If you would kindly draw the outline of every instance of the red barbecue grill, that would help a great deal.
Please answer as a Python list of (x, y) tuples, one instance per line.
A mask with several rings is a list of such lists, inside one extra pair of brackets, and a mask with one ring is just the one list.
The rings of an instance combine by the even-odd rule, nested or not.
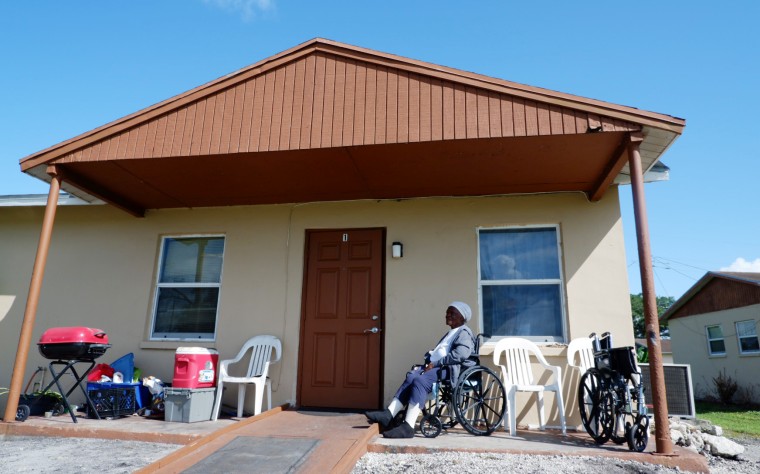
[[(85, 388), (82, 383), (95, 365), (95, 360), (103, 355), (110, 346), (107, 334), (99, 329), (84, 327), (59, 327), (49, 329), (43, 333), (38, 344), (39, 351), (44, 358), (51, 360), (49, 367), (53, 380), (42, 390), (43, 394), (55, 384), (62, 396), (65, 409), (69, 411), (73, 421), (77, 422), (76, 416), (67, 399), (77, 387), (83, 392), (90, 411), (100, 418)], [(71, 372), (75, 379), (75, 383), (68, 391), (64, 391), (59, 379), (67, 372)], [(88, 367), (80, 376), (74, 366), (79, 363), (89, 363)], [(54, 366), (63, 366), (62, 370), (56, 372)]]

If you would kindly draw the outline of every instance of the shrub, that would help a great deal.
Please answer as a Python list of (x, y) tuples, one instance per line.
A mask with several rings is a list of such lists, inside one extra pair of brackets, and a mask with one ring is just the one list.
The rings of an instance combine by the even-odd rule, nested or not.
[(647, 363), (649, 362), (648, 355), (648, 351), (647, 347), (638, 347), (636, 350), (636, 355), (638, 364), (639, 363)]
[(752, 385), (745, 387), (746, 386), (739, 387), (736, 394), (735, 399), (737, 403), (743, 406), (752, 406), (757, 405), (758, 399), (756, 389), (757, 385)]
[(730, 404), (738, 389), (738, 383), (730, 376), (726, 375), (724, 367), (723, 372), (719, 372), (718, 376), (713, 378), (713, 382), (719, 399), (725, 404)]

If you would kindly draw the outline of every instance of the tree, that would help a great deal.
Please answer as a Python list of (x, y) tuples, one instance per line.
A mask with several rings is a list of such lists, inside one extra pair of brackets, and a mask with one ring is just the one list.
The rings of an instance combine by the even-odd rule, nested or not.
[[(634, 330), (634, 334), (636, 338), (646, 338), (646, 327), (643, 302), (643, 294), (630, 294), (631, 307)], [(657, 311), (659, 317), (675, 302), (675, 298), (670, 296), (656, 297)], [(669, 332), (667, 326), (660, 325), (660, 337), (669, 337)]]

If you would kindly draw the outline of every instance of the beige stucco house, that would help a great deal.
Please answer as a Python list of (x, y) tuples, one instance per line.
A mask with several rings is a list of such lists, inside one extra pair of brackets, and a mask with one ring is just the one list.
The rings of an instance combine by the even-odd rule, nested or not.
[[(132, 351), (142, 372), (170, 380), (177, 346), (217, 347), (222, 359), (231, 358), (252, 335), (273, 334), (283, 341), (284, 353), (272, 376), (274, 404), (361, 409), (387, 404), (407, 369), (445, 332), (444, 312), (451, 300), (463, 300), (473, 307), (472, 329), (492, 335), (482, 352), (488, 355), (498, 337), (519, 336), (538, 341), (549, 360), (563, 367), (568, 340), (610, 330), (619, 344), (634, 345), (618, 187), (643, 177), (683, 130), (683, 119), (514, 83), (325, 40), (314, 40), (21, 160), (22, 171), (47, 181), (91, 205), (0, 206), (0, 308), (9, 306), (0, 317), (0, 385), (8, 386), (25, 311), (41, 225), (52, 233), (31, 343), (48, 327), (88, 325), (106, 330), (113, 345), (103, 362)], [(575, 401), (577, 374), (565, 370), (566, 397), (571, 424), (578, 424)], [(46, 361), (31, 347), (25, 377)], [(518, 421), (531, 422), (535, 409), (525, 408)], [(394, 241), (404, 247), (399, 259), (390, 251)], [(555, 408), (549, 422), (558, 426)]]
[(735, 401), (750, 401), (760, 404), (760, 386), (756, 374), (760, 373), (760, 343), (758, 337), (758, 327), (760, 323), (760, 273), (736, 272), (708, 272), (660, 317), (670, 330), (674, 363), (691, 364), (695, 395), (700, 398), (717, 396), (714, 379), (722, 375), (730, 377), (739, 385)]

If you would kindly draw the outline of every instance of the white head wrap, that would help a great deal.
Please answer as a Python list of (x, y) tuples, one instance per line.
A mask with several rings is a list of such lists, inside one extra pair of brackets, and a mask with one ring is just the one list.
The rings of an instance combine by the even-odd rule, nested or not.
[(465, 322), (469, 322), (472, 316), (472, 312), (470, 306), (466, 303), (459, 301), (454, 301), (448, 306), (456, 308), (459, 312), (464, 318)]

